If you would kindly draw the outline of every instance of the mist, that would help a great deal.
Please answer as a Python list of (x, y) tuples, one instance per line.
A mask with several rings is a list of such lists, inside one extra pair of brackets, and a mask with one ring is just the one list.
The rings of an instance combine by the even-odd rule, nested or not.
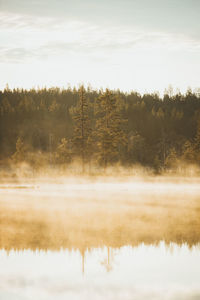
[(168, 0), (164, 1), (152, 0), (67, 1), (41, 0), (0, 0), (0, 38), (3, 42), (0, 52), (1, 77), (0, 86), (0, 288), (0, 300), (66, 300), (103, 300), (159, 300), (200, 300), (200, 94), (199, 81), (199, 17), (197, 0)]
[(127, 245), (137, 246), (141, 243), (150, 244), (157, 244), (161, 241), (168, 243), (173, 242), (179, 244), (186, 243), (190, 246), (200, 243), (199, 236), (200, 221), (199, 214), (199, 200), (200, 190), (198, 178), (186, 177), (148, 177), (144, 178), (138, 177), (107, 177), (81, 177), (41, 178), (1, 184), (0, 189), (1, 196), (0, 201), (1, 208), (0, 215), (1, 222), (0, 227), (1, 234), (0, 247), (7, 250), (16, 249), (47, 249), (58, 250), (62, 248), (73, 249), (87, 249), (106, 246), (115, 247), (121, 247)]

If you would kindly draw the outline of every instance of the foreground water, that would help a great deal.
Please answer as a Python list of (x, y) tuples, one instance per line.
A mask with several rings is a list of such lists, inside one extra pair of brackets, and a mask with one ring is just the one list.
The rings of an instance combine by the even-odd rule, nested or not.
[(68, 182), (60, 184), (51, 183), (1, 184), (0, 190), (0, 300), (11, 300), (84, 299), (141, 300), (146, 299), (195, 300), (200, 299), (200, 188), (199, 180), (171, 181), (164, 181), (158, 182), (151, 181), (145, 182), (106, 182), (86, 183)]
[(200, 299), (200, 287), (199, 283), (200, 273), (200, 247), (196, 246), (191, 249), (186, 245), (179, 246), (172, 244), (167, 246), (162, 242), (157, 246), (146, 246), (143, 244), (135, 248), (129, 246), (125, 246), (119, 249), (107, 248), (108, 247), (94, 249), (80, 253), (77, 249), (76, 251), (62, 250), (56, 252), (50, 251), (33, 251), (29, 250), (21, 251), (10, 251), (9, 253), (4, 250), (0, 250), (0, 299), (5, 300), (58, 299), (121, 299), (125, 300), (140, 299), (192, 299)]

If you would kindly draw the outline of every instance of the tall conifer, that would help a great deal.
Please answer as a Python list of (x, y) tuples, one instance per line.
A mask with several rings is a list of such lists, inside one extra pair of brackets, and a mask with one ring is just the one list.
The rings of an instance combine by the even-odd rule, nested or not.
[(84, 86), (79, 87), (79, 100), (77, 104), (72, 113), (72, 116), (74, 120), (74, 126), (73, 147), (75, 156), (79, 156), (81, 157), (82, 169), (83, 174), (85, 170), (85, 164), (89, 154), (89, 140), (91, 133), (91, 129), (89, 115), (89, 105), (88, 100), (86, 96), (86, 92)]
[(97, 141), (97, 158), (101, 165), (103, 165), (105, 169), (109, 163), (115, 162), (119, 160), (120, 152), (120, 148), (125, 145), (127, 141), (125, 133), (123, 127), (124, 122), (122, 119), (121, 113), (117, 109), (116, 100), (118, 99), (113, 95), (110, 90), (106, 89), (105, 93), (103, 93), (97, 100), (96, 111), (96, 115), (97, 115), (95, 132)]

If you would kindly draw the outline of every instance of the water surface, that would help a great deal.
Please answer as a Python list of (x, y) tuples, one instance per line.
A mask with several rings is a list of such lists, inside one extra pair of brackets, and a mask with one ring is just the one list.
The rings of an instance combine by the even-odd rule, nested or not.
[(199, 283), (200, 271), (200, 185), (198, 180), (176, 180), (155, 182), (150, 180), (145, 182), (134, 181), (124, 182), (88, 182), (36, 183), (38, 182), (4, 184), (0, 185), (0, 300), (95, 299), (130, 300), (152, 299), (193, 300), (200, 299), (200, 287)]
[(143, 244), (134, 248), (127, 246), (117, 249), (107, 247), (87, 250), (84, 253), (77, 250), (43, 251), (34, 251), (30, 250), (20, 251), (0, 251), (0, 299), (20, 300), (25, 299), (100, 299), (192, 299), (199, 299), (200, 295), (200, 287), (199, 283), (200, 273), (200, 246), (195, 246), (189, 249), (187, 245), (179, 246), (175, 244), (171, 244), (167, 246), (162, 242), (157, 246), (147, 246)]

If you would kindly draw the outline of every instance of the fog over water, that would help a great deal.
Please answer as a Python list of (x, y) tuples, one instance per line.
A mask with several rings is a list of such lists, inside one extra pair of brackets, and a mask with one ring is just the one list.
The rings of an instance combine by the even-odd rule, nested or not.
[(198, 178), (156, 177), (142, 179), (138, 178), (76, 178), (72, 178), (22, 180), (5, 182), (0, 184), (0, 257), (1, 264), (0, 273), (0, 299), (18, 300), (31, 299), (129, 299), (184, 299), (199, 299), (200, 295), (199, 281), (200, 275), (200, 187)]

